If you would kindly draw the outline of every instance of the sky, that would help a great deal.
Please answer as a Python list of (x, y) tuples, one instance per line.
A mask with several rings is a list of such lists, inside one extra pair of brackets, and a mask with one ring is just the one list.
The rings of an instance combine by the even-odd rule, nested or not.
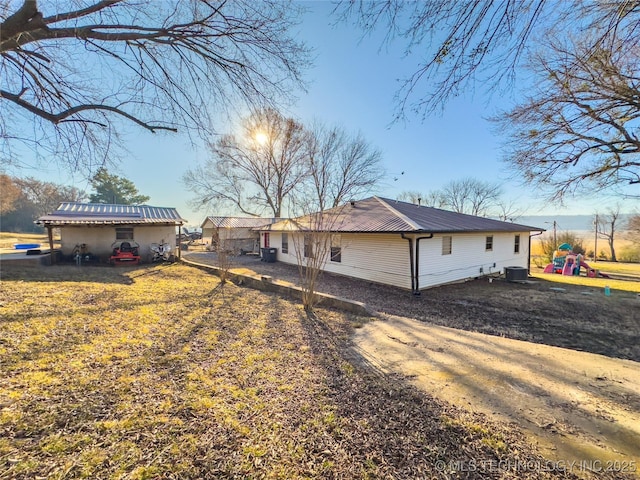
[[(404, 58), (402, 43), (382, 48), (380, 35), (363, 38), (362, 33), (348, 24), (332, 25), (334, 19), (329, 16), (332, 6), (330, 2), (304, 2), (309, 10), (298, 28), (300, 38), (314, 49), (315, 65), (307, 72), (308, 92), (299, 94), (299, 101), (285, 112), (306, 123), (316, 119), (331, 125), (337, 124), (354, 133), (361, 132), (370, 143), (382, 151), (386, 177), (375, 194), (394, 199), (400, 192), (410, 190), (426, 192), (441, 188), (450, 181), (471, 177), (481, 180), (503, 182), (504, 200), (517, 202), (524, 215), (555, 215), (592, 214), (616, 202), (606, 198), (583, 198), (569, 199), (564, 206), (548, 202), (536, 196), (531, 187), (521, 185), (511, 178), (501, 158), (500, 147), (504, 140), (486, 119), (511, 105), (512, 98), (486, 97), (481, 90), (449, 101), (443, 112), (425, 119), (410, 117), (404, 123), (392, 123), (394, 111), (394, 95), (399, 87), (399, 81), (412, 73), (417, 64), (417, 58)], [(132, 156), (111, 172), (129, 178), (142, 194), (150, 196), (149, 205), (175, 207), (190, 226), (199, 226), (207, 215), (223, 214), (227, 212), (194, 211), (187, 205), (191, 195), (180, 181), (183, 172), (206, 160), (208, 153), (204, 147), (193, 147), (188, 139), (178, 134), (154, 134), (132, 127), (124, 136)], [(77, 181), (62, 170), (48, 170), (35, 173), (23, 172), (48, 180), (89, 190), (86, 181)], [(630, 212), (639, 205), (626, 202), (622, 210)]]

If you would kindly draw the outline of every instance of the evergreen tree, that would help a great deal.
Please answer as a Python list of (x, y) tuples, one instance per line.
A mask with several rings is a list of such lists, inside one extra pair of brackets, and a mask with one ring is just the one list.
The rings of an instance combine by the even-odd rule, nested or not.
[(91, 184), (95, 192), (90, 195), (89, 199), (90, 203), (137, 205), (146, 203), (151, 198), (140, 194), (134, 184), (129, 180), (125, 178), (110, 174), (105, 168), (101, 168), (91, 180)]

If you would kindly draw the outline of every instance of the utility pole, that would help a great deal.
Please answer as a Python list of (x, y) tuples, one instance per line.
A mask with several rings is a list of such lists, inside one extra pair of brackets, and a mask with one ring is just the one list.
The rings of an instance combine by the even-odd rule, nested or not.
[(598, 230), (598, 215), (596, 212), (595, 216), (595, 220), (594, 224), (595, 228), (594, 250), (593, 261), (595, 262), (597, 258), (597, 250)]
[(558, 246), (557, 243), (557, 223), (555, 220), (552, 222), (543, 222), (547, 224), (552, 223), (553, 225), (553, 252), (557, 251)]

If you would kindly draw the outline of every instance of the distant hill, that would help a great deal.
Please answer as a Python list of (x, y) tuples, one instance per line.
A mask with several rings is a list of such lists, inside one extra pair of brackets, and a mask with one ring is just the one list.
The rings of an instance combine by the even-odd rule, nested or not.
[[(515, 219), (515, 223), (538, 227), (548, 230), (553, 230), (553, 222), (557, 221), (557, 231), (593, 231), (594, 215), (568, 215), (546, 216), (523, 216)], [(619, 226), (625, 225), (628, 220), (632, 215), (630, 214), (620, 214)]]

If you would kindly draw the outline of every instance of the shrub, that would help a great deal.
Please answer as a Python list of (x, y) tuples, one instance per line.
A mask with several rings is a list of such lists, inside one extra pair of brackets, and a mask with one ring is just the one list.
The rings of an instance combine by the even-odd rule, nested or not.
[(574, 253), (585, 255), (585, 250), (583, 246), (584, 239), (575, 233), (570, 231), (565, 232), (559, 232), (557, 235), (557, 244), (554, 244), (552, 235), (541, 237), (541, 249), (544, 257), (549, 261), (551, 261), (554, 252), (558, 246), (564, 243), (571, 245)]
[(626, 262), (640, 262), (640, 245), (632, 245), (626, 247), (621, 250), (617, 256), (619, 261)]

